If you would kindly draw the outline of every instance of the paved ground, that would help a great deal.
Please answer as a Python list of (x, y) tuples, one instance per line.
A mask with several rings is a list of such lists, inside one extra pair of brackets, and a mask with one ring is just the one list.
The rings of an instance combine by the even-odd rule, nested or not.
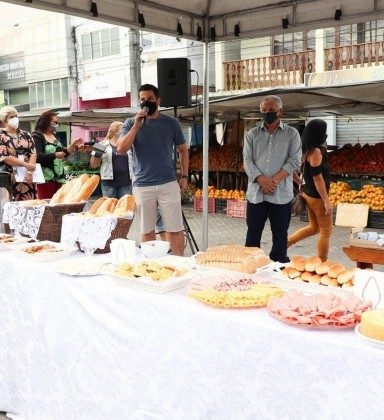
[[(245, 219), (235, 218), (230, 218), (225, 215), (217, 214), (209, 214), (209, 245), (216, 245), (230, 243), (235, 243), (242, 244), (245, 242), (246, 228)], [(352, 267), (354, 265), (342, 251), (342, 247), (348, 245), (349, 229), (335, 226), (332, 235), (329, 258), (335, 260)], [(185, 206), (184, 212), (194, 236), (199, 246), (202, 247), (202, 214), (196, 212)], [(289, 255), (316, 255), (316, 236), (298, 243), (289, 250)], [(268, 254), (271, 248), (271, 233), (269, 225), (267, 221), (262, 240), (262, 247)], [(140, 242), (139, 227), (136, 219), (132, 225), (129, 236), (134, 239)], [(291, 223), (289, 231), (292, 232), (301, 227), (307, 224), (300, 221), (298, 217), (293, 217)], [(384, 267), (375, 266), (375, 269), (384, 271)], [(186, 250), (186, 255), (192, 254), (188, 246)], [(384, 233), (382, 229), (381, 233)]]

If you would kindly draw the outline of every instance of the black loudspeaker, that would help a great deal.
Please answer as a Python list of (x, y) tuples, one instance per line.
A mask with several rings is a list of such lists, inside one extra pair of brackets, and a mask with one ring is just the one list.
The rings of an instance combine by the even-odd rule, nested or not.
[(161, 106), (168, 107), (187, 106), (191, 106), (191, 79), (190, 66), (191, 68), (190, 60), (186, 58), (164, 58), (160, 59), (157, 59), (157, 69), (158, 87), (161, 100)]

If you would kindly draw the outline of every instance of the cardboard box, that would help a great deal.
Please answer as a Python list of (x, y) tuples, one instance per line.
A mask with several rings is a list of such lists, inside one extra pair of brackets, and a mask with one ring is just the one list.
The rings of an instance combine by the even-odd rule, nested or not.
[(351, 233), (349, 241), (349, 245), (352, 246), (373, 249), (380, 249), (384, 251), (384, 246), (381, 246), (374, 241), (370, 241), (354, 237), (354, 234), (358, 232), (362, 232), (367, 225), (368, 221), (369, 206), (362, 204), (354, 204), (342, 203), (337, 206), (337, 209), (335, 225), (339, 226), (350, 227), (351, 229)]

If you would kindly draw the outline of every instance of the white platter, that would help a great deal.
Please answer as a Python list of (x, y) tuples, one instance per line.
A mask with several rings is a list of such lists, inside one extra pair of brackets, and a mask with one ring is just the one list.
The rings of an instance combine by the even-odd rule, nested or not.
[[(8, 242), (6, 243), (0, 242), (0, 251), (10, 250), (11, 249), (15, 246), (32, 241), (31, 238), (27, 237), (17, 236), (11, 235), (11, 236), (16, 238), (15, 239), (13, 242)], [(0, 234), (0, 238), (6, 236), (10, 236), (8, 235), (4, 234)]]
[(184, 287), (188, 286), (192, 279), (196, 275), (196, 271), (189, 271), (181, 276), (173, 276), (166, 280), (158, 281), (153, 280), (148, 277), (129, 277), (118, 275), (115, 271), (117, 267), (112, 265), (105, 265), (103, 270), (103, 274), (107, 275), (112, 277), (117, 284), (124, 286), (138, 289), (154, 293), (161, 294), (167, 293)]
[(384, 350), (384, 341), (380, 341), (378, 340), (372, 339), (360, 333), (360, 324), (357, 324), (355, 328), (355, 332), (359, 338), (366, 342), (368, 345)]
[[(77, 249), (76, 247), (64, 245), (64, 244), (48, 241), (42, 241), (31, 244), (25, 244), (12, 248), (12, 250), (16, 255), (34, 262), (46, 262), (64, 258), (68, 257), (71, 253), (76, 251)], [(31, 253), (31, 254), (24, 251), (28, 247), (36, 245), (43, 245), (45, 244), (54, 246), (59, 249), (59, 251), (51, 252)]]
[(56, 270), (57, 272), (71, 276), (92, 276), (99, 275), (103, 273), (103, 268), (108, 262), (104, 260), (97, 257), (85, 257), (81, 256), (81, 257), (66, 258), (66, 259), (57, 263)]
[(278, 273), (271, 273), (271, 282), (279, 285), (285, 290), (296, 290), (304, 293), (315, 294), (332, 294), (337, 295), (341, 297), (347, 297), (353, 294), (353, 287), (345, 289), (338, 287), (328, 286), (316, 284), (309, 283), (304, 281), (299, 281), (294, 279), (290, 279)]

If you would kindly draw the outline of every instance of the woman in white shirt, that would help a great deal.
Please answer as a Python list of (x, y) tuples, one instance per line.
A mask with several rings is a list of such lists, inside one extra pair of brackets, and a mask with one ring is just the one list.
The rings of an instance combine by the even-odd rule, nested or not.
[(118, 155), (116, 146), (119, 136), (119, 134), (123, 125), (121, 122), (113, 122), (110, 126), (105, 140), (101, 142), (106, 148), (104, 152), (91, 157), (90, 165), (92, 168), (96, 168), (100, 167), (101, 187), (103, 196), (114, 198), (120, 198), (126, 194), (132, 194), (132, 182), (129, 170), (129, 162), (128, 153)]

